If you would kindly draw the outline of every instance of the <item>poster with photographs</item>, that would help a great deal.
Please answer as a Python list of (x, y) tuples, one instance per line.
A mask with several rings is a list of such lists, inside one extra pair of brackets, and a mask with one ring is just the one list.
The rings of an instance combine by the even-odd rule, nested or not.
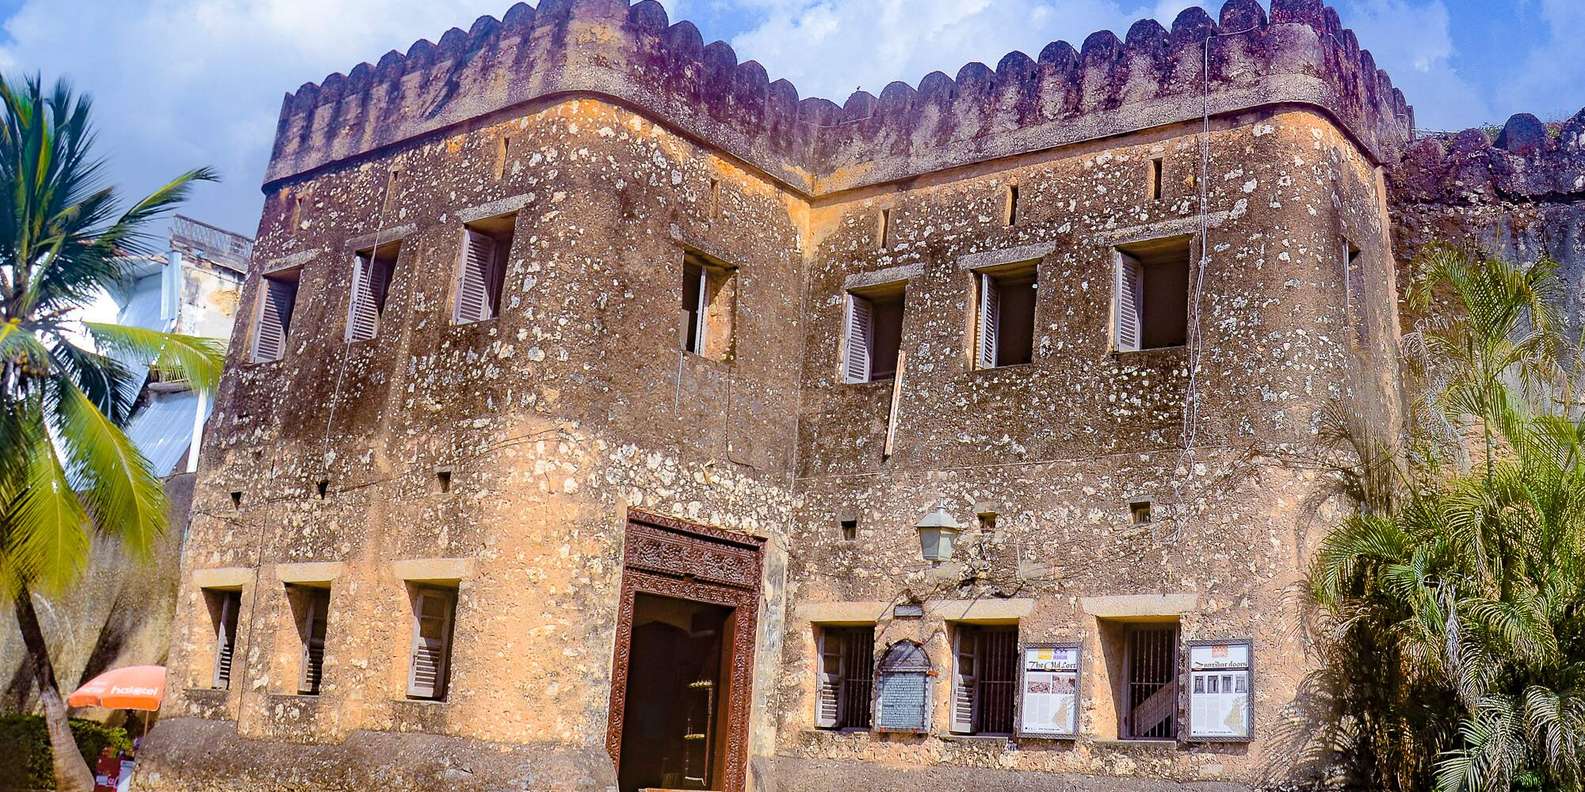
[(1249, 739), (1250, 734), (1250, 687), (1251, 683), (1250, 646), (1248, 642), (1190, 645), (1190, 739), (1231, 740)]
[(1071, 737), (1077, 735), (1079, 647), (1070, 645), (1025, 646), (1022, 680), (1022, 715), (1020, 721), (1020, 734), (1028, 736), (1059, 737)]

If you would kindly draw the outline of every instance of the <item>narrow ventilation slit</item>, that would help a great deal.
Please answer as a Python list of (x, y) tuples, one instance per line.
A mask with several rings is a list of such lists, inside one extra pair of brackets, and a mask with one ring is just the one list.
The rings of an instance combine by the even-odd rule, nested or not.
[(851, 541), (856, 540), (857, 520), (853, 519), (845, 519), (840, 521), (840, 528), (843, 541)]
[(448, 493), (450, 489), (452, 477), (451, 471), (447, 470), (441, 470), (436, 472), (436, 487), (439, 493)]
[(1152, 200), (1161, 200), (1163, 196), (1163, 177), (1164, 163), (1163, 158), (1158, 157), (1151, 160), (1151, 166), (1149, 178), (1149, 195)]
[(326, 497), (328, 489), (329, 481), (327, 480), (321, 480), (317, 482), (316, 489), (318, 498), (323, 499)]
[(234, 491), (229, 494), (234, 508), (240, 508), (243, 497), (243, 493), (239, 491)]
[(1019, 216), (1019, 186), (1015, 184), (1008, 186), (1004, 216), (1004, 224), (1008, 226), (1014, 225), (1018, 222)]

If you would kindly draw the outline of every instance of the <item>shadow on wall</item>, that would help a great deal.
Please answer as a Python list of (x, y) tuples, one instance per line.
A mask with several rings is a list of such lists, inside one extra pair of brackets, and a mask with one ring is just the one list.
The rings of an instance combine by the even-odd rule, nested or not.
[[(38, 602), (38, 609), (54, 658), (63, 693), (68, 693), (86, 680), (110, 668), (141, 664), (164, 664), (167, 657), (179, 581), (178, 576), (181, 542), (189, 520), (195, 474), (182, 473), (165, 478), (170, 528), (155, 545), (152, 557), (142, 564), (134, 560), (115, 542), (97, 541), (79, 584), (66, 595)], [(0, 711), (29, 712), (37, 705), (36, 692), (12, 611), (8, 606), (0, 616)], [(74, 711), (73, 716), (108, 721), (124, 718), (125, 712), (100, 710)]]

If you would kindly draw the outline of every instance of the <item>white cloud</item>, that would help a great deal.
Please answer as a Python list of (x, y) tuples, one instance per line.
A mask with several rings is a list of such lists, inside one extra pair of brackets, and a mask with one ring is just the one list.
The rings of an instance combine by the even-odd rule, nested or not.
[(203, 165), (218, 167), (226, 180), (222, 185), (201, 187), (186, 212), (252, 235), (261, 202), (258, 188), (269, 153), (282, 97), (299, 85), (377, 58), (388, 49), (405, 49), (420, 36), (435, 39), (452, 25), (467, 28), (480, 14), (501, 14), (510, 3), (499, 0), (421, 0), (405, 3), (398, 14), (386, 0), (151, 0), (139, 3), (116, 0), (26, 0), (4, 26), (11, 40), (0, 48), (0, 67), (9, 75), (41, 71), (47, 80), (69, 75), (78, 90), (93, 94), (102, 153), (111, 158), (111, 179), (130, 193), (142, 194), (187, 168)]
[(822, 96), (840, 103), (859, 86), (877, 96), (887, 84), (898, 79), (913, 85), (934, 69), (952, 76), (966, 63), (978, 60), (993, 68), (1006, 53), (1019, 49), (1034, 59), (1051, 40), (1066, 39), (1077, 48), (1088, 34), (1101, 29), (1113, 29), (1121, 38), (1134, 20), (1149, 15), (1154, 6), (1105, 0), (757, 0), (742, 2), (758, 11), (759, 23), (731, 40), (740, 58), (759, 60), (773, 77), (786, 77), (798, 87), (802, 96)]

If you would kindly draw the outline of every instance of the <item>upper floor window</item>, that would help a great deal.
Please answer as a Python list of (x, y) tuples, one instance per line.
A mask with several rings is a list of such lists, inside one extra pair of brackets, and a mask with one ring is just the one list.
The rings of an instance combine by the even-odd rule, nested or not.
[(1114, 346), (1117, 351), (1124, 352), (1185, 345), (1187, 337), (1188, 302), (1192, 239), (1189, 235), (1120, 246), (1114, 251)]
[(466, 224), (464, 228), (461, 249), (455, 275), (455, 297), (453, 319), (454, 324), (464, 324), (492, 319), (499, 315), (508, 257), (512, 245), (515, 216), (510, 214)]
[(975, 359), (977, 368), (991, 368), (1031, 363), (1032, 358), (1037, 282), (1037, 265), (1033, 262), (1012, 267), (975, 273), (978, 300)]
[(733, 349), (733, 309), (735, 277), (732, 269), (709, 261), (695, 254), (687, 254), (684, 258), (683, 270), (682, 311), (684, 322), (683, 351), (719, 360), (730, 359)]
[(279, 360), (285, 353), (297, 297), (301, 268), (289, 268), (262, 275), (260, 284), (252, 356), (253, 362), (265, 362)]
[(900, 347), (906, 295), (904, 284), (899, 283), (847, 293), (846, 305), (843, 380), (848, 383), (860, 383), (890, 379), (895, 377)]
[(385, 308), (390, 285), (401, 247), (401, 242), (395, 242), (355, 253), (347, 325), (347, 340), (354, 342), (375, 338)]

